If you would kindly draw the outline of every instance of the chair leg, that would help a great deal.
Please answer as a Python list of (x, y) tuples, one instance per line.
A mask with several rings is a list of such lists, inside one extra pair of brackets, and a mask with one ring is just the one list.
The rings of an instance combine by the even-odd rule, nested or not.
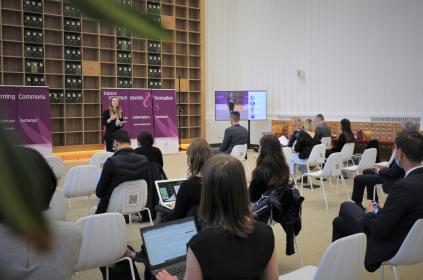
[(377, 183), (374, 187), (373, 192), (373, 196), (372, 200), (375, 201), (376, 201), (377, 186)]
[[(313, 186), (312, 182), (311, 178), (312, 179), (309, 175), (308, 177), (308, 179), (310, 186), (311, 190), (313, 190)], [(310, 169), (308, 164), (306, 165), (307, 167), (307, 173), (309, 174), (310, 173)]]
[(380, 268), (381, 272), (381, 280), (384, 280), (384, 265), (382, 264)]
[(303, 184), (304, 174), (302, 174), (301, 179), (301, 189), (300, 193), (302, 196), (303, 188)]
[(71, 206), (72, 208), (70, 198), (67, 199), (68, 203), (69, 210), (73, 209), (71, 208)]
[(294, 242), (295, 248), (299, 258), (301, 266), (302, 268), (304, 265), (304, 264), (303, 260), (302, 255), (299, 248), (296, 240), (295, 235), (294, 236)]
[(347, 197), (347, 200), (349, 200), (349, 195), (347, 187), (345, 183), (345, 181), (343, 176), (341, 173), (341, 182), (345, 189)]
[(109, 268), (110, 267), (106, 266), (106, 280), (109, 280)]
[(324, 200), (327, 211), (328, 210), (328, 206), (325, 192), (324, 188), (323, 179), (324, 178), (320, 177), (320, 184), (321, 190)]
[(90, 209), (90, 204), (89, 197), (88, 195), (86, 199), (88, 210), (88, 214), (89, 216), (91, 212)]
[(397, 266), (391, 266), (393, 271), (394, 276), (394, 280), (398, 280), (399, 278), (398, 277), (398, 273), (396, 267)]
[(145, 208), (140, 211), (147, 211), (148, 213), (150, 224), (153, 225), (153, 223), (151, 215), (150, 209), (146, 208)]

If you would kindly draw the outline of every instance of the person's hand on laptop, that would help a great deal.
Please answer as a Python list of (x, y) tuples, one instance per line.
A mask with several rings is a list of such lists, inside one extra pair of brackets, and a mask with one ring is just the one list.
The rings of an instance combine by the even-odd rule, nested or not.
[(165, 270), (162, 270), (157, 273), (156, 278), (158, 280), (177, 280), (179, 279), (175, 276), (173, 276), (170, 274)]

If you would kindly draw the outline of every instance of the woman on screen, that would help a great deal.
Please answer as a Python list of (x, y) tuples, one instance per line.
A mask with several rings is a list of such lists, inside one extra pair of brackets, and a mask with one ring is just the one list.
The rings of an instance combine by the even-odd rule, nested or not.
[(102, 123), (105, 127), (104, 138), (103, 138), (105, 142), (107, 151), (113, 152), (113, 146), (111, 138), (112, 134), (117, 130), (123, 127), (124, 123), (123, 118), (123, 114), (122, 110), (120, 106), (119, 99), (118, 97), (112, 97), (108, 109), (105, 110), (102, 115)]
[(230, 93), (228, 97), (228, 101), (227, 99), (229, 112), (231, 115), (234, 111), (235, 101), (233, 94), (234, 93)]

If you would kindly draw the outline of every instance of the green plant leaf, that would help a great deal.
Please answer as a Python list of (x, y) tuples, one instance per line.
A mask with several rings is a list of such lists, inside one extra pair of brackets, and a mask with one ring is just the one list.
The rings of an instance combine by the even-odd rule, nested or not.
[(163, 28), (160, 23), (155, 20), (153, 16), (148, 15), (129, 6), (123, 5), (114, 0), (67, 0), (68, 3), (82, 10), (82, 13), (93, 19), (110, 26), (119, 26), (124, 27), (131, 31), (136, 35), (156, 40), (168, 40), (170, 37), (170, 32)]

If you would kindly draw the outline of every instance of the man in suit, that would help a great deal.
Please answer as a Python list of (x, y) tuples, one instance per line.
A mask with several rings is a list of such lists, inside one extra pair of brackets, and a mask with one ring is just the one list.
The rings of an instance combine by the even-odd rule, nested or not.
[[(373, 197), (374, 187), (377, 184), (382, 184), (384, 192), (389, 194), (392, 185), (396, 182), (404, 177), (404, 171), (399, 165), (396, 159), (393, 159), (388, 167), (383, 168), (376, 166), (372, 169), (368, 169), (364, 170), (362, 175), (355, 176), (353, 188), (352, 199), (356, 204), (363, 208), (362, 203), (363, 198), (364, 190), (367, 186), (367, 199), (372, 201)], [(378, 197), (376, 193), (375, 199), (378, 203)]]
[(107, 159), (103, 166), (101, 176), (96, 188), (96, 195), (100, 200), (95, 214), (106, 213), (111, 195), (115, 187), (126, 181), (140, 180), (142, 179), (146, 180), (148, 185), (150, 185), (150, 170), (148, 160), (144, 155), (136, 154), (130, 145), (130, 139), (127, 131), (119, 130), (112, 134), (113, 148), (114, 146), (115, 154)]
[(353, 202), (344, 202), (341, 206), (339, 216), (334, 219), (333, 224), (333, 241), (349, 235), (361, 232), (365, 232), (367, 236), (367, 244), (365, 260), (365, 266), (368, 271), (372, 272), (376, 270), (380, 267), (381, 263), (393, 257), (398, 251), (403, 241), (416, 221), (423, 218), (423, 135), (417, 132), (401, 132), (396, 139), (396, 146), (395, 157), (399, 163), (400, 167), (404, 169), (405, 174), (404, 179), (400, 180), (393, 185), (383, 208), (375, 209), (370, 203), (365, 211)]
[(240, 145), (247, 144), (248, 140), (248, 130), (244, 127), (239, 124), (240, 118), (240, 114), (237, 110), (231, 113), (231, 126), (225, 130), (224, 135), (223, 141), (218, 151), (214, 150), (214, 154), (221, 152), (228, 154), (230, 154), (232, 150), (235, 145)]
[(324, 122), (324, 117), (322, 114), (318, 114), (315, 118), (315, 123), (316, 125), (314, 138), (315, 142), (320, 143), (322, 138), (325, 137), (331, 137), (331, 130), (329, 126)]

